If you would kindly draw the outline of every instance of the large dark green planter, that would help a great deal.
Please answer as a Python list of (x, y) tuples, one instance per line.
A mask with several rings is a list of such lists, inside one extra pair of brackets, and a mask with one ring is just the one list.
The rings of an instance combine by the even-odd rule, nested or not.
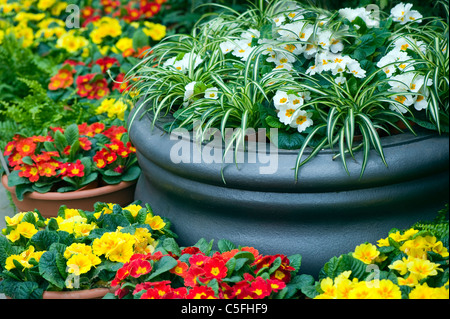
[(137, 149), (138, 159), (143, 172), (136, 187), (135, 199), (149, 203), (155, 212), (170, 219), (182, 245), (192, 245), (202, 237), (208, 240), (226, 238), (239, 245), (250, 245), (267, 254), (301, 254), (303, 258), (301, 272), (316, 276), (325, 262), (332, 257), (353, 251), (355, 246), (367, 241), (375, 244), (378, 239), (386, 237), (391, 228), (405, 228), (420, 220), (432, 220), (449, 199), (449, 137), (421, 131), (416, 137), (411, 134), (402, 134), (383, 138), (384, 149), (388, 167), (384, 165), (376, 153), (372, 153), (363, 179), (359, 179), (361, 157), (357, 157), (356, 163), (349, 160), (350, 177), (344, 170), (340, 160), (333, 161), (331, 151), (323, 151), (300, 171), (298, 182), (295, 182), (293, 169), (298, 152), (281, 150), (278, 154), (278, 171), (274, 174), (260, 175), (259, 168), (269, 165), (259, 163), (229, 164), (225, 164), (224, 175), (226, 184), (221, 180), (221, 164), (193, 163), (191, 150), (191, 162), (174, 164), (170, 156), (172, 147), (181, 143), (193, 150), (193, 142), (173, 140), (158, 127), (151, 130), (150, 118), (146, 115), (140, 120), (136, 120), (130, 128), (130, 137)]

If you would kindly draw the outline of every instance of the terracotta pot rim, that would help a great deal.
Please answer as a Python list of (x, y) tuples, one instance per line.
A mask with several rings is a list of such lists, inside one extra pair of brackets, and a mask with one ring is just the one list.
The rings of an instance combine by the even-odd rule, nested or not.
[(96, 299), (101, 298), (108, 293), (114, 293), (117, 289), (117, 287), (105, 288), (96, 288), (83, 290), (73, 291), (45, 291), (43, 294), (43, 299)]
[[(124, 181), (117, 184), (101, 186), (97, 188), (81, 190), (70, 192), (61, 193), (57, 192), (49, 192), (45, 193), (33, 192), (25, 194), (24, 196), (30, 199), (54, 201), (63, 200), (70, 200), (82, 198), (89, 198), (98, 196), (107, 193), (109, 193), (124, 189), (138, 182), (137, 180), (128, 182)], [(8, 177), (5, 173), (2, 177), (2, 183), (10, 192), (15, 190), (15, 187), (9, 187), (7, 181)]]

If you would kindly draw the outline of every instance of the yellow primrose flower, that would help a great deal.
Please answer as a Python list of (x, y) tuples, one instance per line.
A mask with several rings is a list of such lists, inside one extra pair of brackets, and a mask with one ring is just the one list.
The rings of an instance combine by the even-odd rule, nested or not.
[(330, 278), (326, 278), (322, 280), (320, 284), (321, 290), (323, 291), (323, 295), (328, 296), (326, 297), (336, 298), (337, 296), (337, 292), (332, 279)]
[(369, 288), (369, 286), (366, 281), (360, 281), (362, 282), (358, 282), (354, 283), (354, 287), (353, 288), (348, 294), (348, 299), (372, 299), (373, 292), (372, 288)]
[(94, 217), (97, 219), (103, 214), (111, 214), (113, 212), (113, 208), (115, 204), (111, 203), (107, 203), (107, 206), (102, 208), (102, 210), (100, 212), (94, 213)]
[(77, 254), (81, 254), (85, 255), (92, 254), (92, 250), (91, 246), (81, 243), (74, 243), (64, 249), (66, 250), (64, 252), (64, 257), (67, 259), (69, 259), (72, 255)]
[(402, 286), (402, 285), (410, 287), (413, 287), (417, 285), (419, 281), (418, 282), (417, 276), (411, 273), (407, 278), (399, 277), (397, 277), (398, 283), (398, 285)]
[(433, 263), (428, 260), (426, 260), (418, 258), (411, 258), (411, 260), (407, 264), (408, 269), (412, 274), (416, 275), (419, 280), (431, 276), (433, 276), (437, 275), (437, 270), (441, 270), (438, 264)]
[(67, 219), (71, 218), (75, 216), (81, 216), (80, 213), (81, 212), (77, 209), (67, 208), (64, 210), (64, 215), (65, 219)]
[(19, 12), (14, 18), (15, 21), (21, 22), (25, 22), (30, 20), (33, 21), (39, 21), (45, 18), (45, 14), (44, 13), (40, 13), (36, 14), (25, 12)]
[(154, 230), (160, 230), (165, 227), (166, 224), (160, 216), (151, 216), (151, 214), (147, 214), (145, 222), (147, 224)]
[(88, 256), (81, 254), (75, 254), (67, 261), (68, 271), (68, 273), (72, 273), (76, 275), (80, 275), (84, 273), (87, 273), (92, 267), (93, 266), (91, 260)]
[(16, 230), (20, 235), (26, 238), (30, 238), (39, 231), (34, 227), (34, 225), (28, 222), (22, 222), (17, 226)]
[(147, 228), (137, 228), (134, 234), (134, 237), (136, 241), (135, 244), (135, 253), (147, 253), (148, 250), (151, 249), (152, 245), (150, 244), (153, 244), (155, 240), (152, 238), (151, 234)]
[(92, 41), (96, 44), (100, 44), (105, 37), (109, 36), (114, 38), (120, 36), (122, 33), (122, 29), (119, 20), (106, 16), (94, 22), (93, 21), (94, 29), (90, 35)]
[(30, 268), (33, 266), (27, 262), (29, 261), (22, 259), (24, 258), (19, 255), (12, 255), (8, 257), (5, 262), (5, 269), (8, 270), (15, 269), (16, 267), (14, 263), (14, 260), (18, 261), (24, 268)]
[(424, 285), (419, 285), (414, 288), (409, 294), (409, 299), (449, 299), (449, 290), (444, 287), (436, 288), (432, 288), (427, 285), (427, 283), (422, 284)]
[(22, 45), (25, 49), (26, 48), (32, 45), (34, 40), (34, 34), (32, 29), (25, 24), (27, 23), (21, 23), (19, 24), (13, 28), (8, 30), (8, 34), (12, 32), (15, 36), (18, 39), (22, 39)]
[(375, 293), (372, 297), (372, 298), (379, 299), (401, 299), (401, 291), (399, 287), (391, 281), (389, 280), (384, 279), (380, 281), (376, 288), (374, 288)]
[(6, 236), (6, 237), (9, 241), (14, 242), (20, 239), (20, 234), (17, 230), (13, 230), (7, 235)]
[(449, 257), (449, 253), (446, 247), (444, 247), (442, 242), (440, 241), (439, 241), (432, 247), (432, 251), (436, 253), (441, 255), (443, 257)]
[(65, 10), (68, 4), (65, 2), (62, 1), (57, 3), (51, 8), (51, 14), (54, 16), (59, 16), (63, 10)]
[(407, 240), (414, 235), (420, 231), (413, 228), (412, 228), (410, 229), (406, 231), (405, 231), (403, 235), (401, 235), (400, 240), (403, 241)]
[(12, 218), (8, 216), (5, 217), (5, 219), (7, 226), (13, 227), (18, 225), (21, 221), (25, 215), (27, 213), (25, 212), (21, 212), (16, 214), (12, 217)]
[(74, 216), (67, 219), (64, 219), (60, 217), (55, 218), (57, 219), (58, 225), (59, 226), (58, 231), (65, 231), (71, 234), (74, 233), (74, 228), (76, 224), (85, 224), (87, 220), (87, 219), (81, 216)]
[(129, 205), (122, 209), (129, 211), (133, 217), (135, 217), (137, 216), (139, 212), (143, 207), (139, 205), (131, 204), (133, 205)]
[(377, 243), (378, 246), (381, 247), (385, 247), (390, 246), (389, 239), (389, 237), (385, 238), (383, 240), (383, 238), (378, 240)]
[(353, 289), (354, 285), (352, 281), (348, 279), (351, 273), (351, 271), (346, 271), (342, 273), (339, 276), (334, 279), (334, 284), (336, 287), (337, 298), (340, 299), (348, 299), (349, 292)]
[(74, 53), (83, 48), (89, 45), (89, 41), (82, 36), (79, 36), (75, 35), (75, 30), (71, 30), (64, 34), (57, 40), (56, 47), (65, 49), (66, 51), (70, 53)]
[(77, 223), (75, 224), (74, 225), (73, 232), (75, 236), (75, 238), (85, 237), (89, 235), (91, 231), (97, 227), (96, 224), (92, 223), (91, 224), (81, 223)]
[(3, 30), (0, 30), (0, 44), (2, 44), (4, 36), (4, 34), (5, 34)]
[(97, 256), (105, 255), (105, 257), (112, 261), (124, 262), (128, 262), (133, 254), (133, 247), (136, 240), (133, 235), (126, 233), (122, 233), (119, 231), (115, 231), (117, 232), (112, 232), (103, 234), (101, 238), (95, 239), (92, 245), (93, 251)]
[(151, 37), (154, 41), (158, 41), (165, 37), (166, 33), (166, 26), (160, 24), (156, 24), (151, 22), (145, 21), (144, 24), (145, 27), (141, 30), (148, 36)]
[(356, 247), (355, 252), (351, 255), (355, 258), (362, 261), (366, 264), (371, 264), (374, 259), (378, 257), (380, 253), (375, 246), (369, 243), (365, 244), (362, 244)]
[(37, 6), (40, 10), (44, 11), (48, 9), (53, 6), (56, 2), (56, 0), (39, 0), (39, 2)]
[(404, 275), (408, 272), (408, 268), (407, 265), (409, 261), (409, 257), (408, 259), (404, 257), (403, 256), (402, 260), (398, 260), (388, 266), (389, 269), (396, 270), (400, 273), (399, 274), (403, 276)]
[(20, 8), (20, 7), (19, 3), (15, 2), (13, 3), (6, 3), (0, 4), (0, 11), (3, 11), (3, 14), (7, 14), (13, 11), (18, 12), (19, 12)]
[(132, 39), (127, 37), (122, 37), (124, 38), (119, 39), (115, 45), (116, 48), (122, 52), (123, 52), (133, 47), (133, 41)]

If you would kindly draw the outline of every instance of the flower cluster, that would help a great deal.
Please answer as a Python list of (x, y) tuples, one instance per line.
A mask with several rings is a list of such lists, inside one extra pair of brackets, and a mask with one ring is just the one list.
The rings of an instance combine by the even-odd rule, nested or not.
[(128, 83), (122, 81), (123, 77), (138, 59), (142, 58), (148, 49), (166, 36), (166, 27), (160, 23), (162, 14), (167, 8), (166, 0), (138, 0), (129, 1), (103, 0), (78, 4), (81, 15), (76, 19), (70, 16), (71, 10), (66, 9), (70, 2), (59, 0), (35, 0), (25, 1), (5, 0), (0, 2), (0, 43), (6, 36), (13, 38), (37, 58), (33, 60), (41, 63), (36, 69), (46, 69), (47, 75), (39, 74), (39, 81), (43, 88), (47, 90), (49, 98), (56, 103), (63, 103), (67, 112), (79, 113), (71, 106), (80, 105), (83, 109), (83, 120), (74, 115), (73, 121), (80, 123), (91, 117), (101, 120), (110, 120), (119, 119), (123, 122), (126, 113), (132, 108), (130, 104), (122, 104), (127, 107), (119, 112), (108, 110), (105, 104), (100, 108), (103, 101), (107, 99), (119, 99), (122, 93), (128, 91)]
[[(338, 276), (322, 278), (318, 287), (320, 293), (314, 298), (321, 299), (444, 299), (449, 299), (448, 278), (448, 249), (434, 236), (427, 232), (412, 228), (402, 232), (394, 229), (387, 238), (380, 239), (376, 245), (365, 243), (357, 246), (354, 251), (345, 257), (348, 266), (357, 264), (361, 262), (361, 266), (376, 267), (379, 271), (379, 277), (367, 276), (368, 270), (361, 272), (347, 270), (340, 272)], [(344, 257), (333, 260), (344, 263)], [(447, 272), (447, 277), (443, 274)]]
[[(171, 224), (159, 216), (153, 214), (150, 208), (133, 203), (123, 208), (118, 205), (109, 203), (97, 203), (92, 212), (61, 206), (57, 217), (44, 219), (37, 210), (33, 212), (21, 212), (12, 217), (5, 217), (6, 227), (2, 232), (4, 236), (0, 238), (0, 246), (3, 251), (8, 252), (0, 257), (0, 269), (5, 269), (1, 274), (4, 279), (0, 286), (1, 292), (13, 297), (14, 291), (23, 282), (33, 282), (37, 287), (27, 287), (31, 290), (39, 288), (49, 290), (54, 289), (59, 290), (82, 289), (105, 285), (114, 278), (116, 270), (129, 261), (134, 254), (141, 253), (145, 254), (153, 252), (161, 239), (174, 236), (169, 228)], [(52, 274), (51, 268), (58, 263), (59, 272)]]
[(99, 121), (91, 124), (84, 123), (78, 125), (74, 124), (64, 129), (60, 127), (52, 128), (47, 135), (26, 137), (17, 135), (7, 144), (4, 154), (12, 171), (8, 179), (9, 185), (16, 186), (16, 193), (20, 199), (26, 191), (46, 192), (51, 191), (69, 191), (78, 189), (90, 183), (98, 181), (101, 176), (103, 182), (110, 184), (116, 184), (123, 180), (131, 181), (137, 179), (140, 172), (135, 155), (136, 150), (129, 141), (126, 129), (122, 126), (113, 125), (107, 126)]
[[(190, 34), (178, 34), (160, 42), (136, 68), (128, 74), (127, 80), (133, 79), (137, 100), (145, 95), (150, 103), (138, 107), (158, 110), (157, 116), (173, 113), (173, 126), (194, 127), (196, 122), (203, 124), (197, 131), (213, 128), (224, 130), (229, 127), (242, 129), (242, 135), (248, 127), (278, 130), (276, 145), (282, 149), (298, 149), (302, 153), (306, 145), (314, 148), (313, 155), (297, 163), (296, 171), (324, 147), (334, 148), (340, 145), (339, 154), (346, 167), (346, 157), (356, 150), (375, 148), (382, 154), (381, 132), (391, 134), (400, 131), (399, 121), (412, 131), (411, 121), (429, 129), (440, 129), (444, 126), (447, 110), (442, 108), (448, 86), (444, 78), (448, 72), (448, 66), (434, 67), (449, 58), (446, 44), (444, 19), (432, 26), (421, 23), (424, 19), (411, 5), (399, 4), (388, 13), (368, 11), (364, 8), (343, 8), (333, 12), (312, 5), (281, 1), (262, 3), (238, 16), (234, 14), (224, 14), (199, 24)], [(363, 140), (354, 140), (355, 134), (364, 136)]]
[[(210, 251), (205, 241), (200, 240), (197, 245), (181, 249), (173, 241), (166, 243), (161, 247), (172, 247), (171, 251), (159, 250), (151, 254), (137, 254), (131, 257), (129, 262), (119, 269), (111, 285), (121, 286), (115, 293), (117, 298), (158, 299), (257, 299), (272, 298), (276, 295), (282, 296), (287, 293), (289, 284), (296, 274), (299, 266), (299, 256), (293, 256), (289, 258), (283, 255), (261, 255), (254, 247), (245, 247), (233, 248), (232, 244), (227, 241), (227, 248), (222, 251)], [(221, 240), (220, 244), (226, 242)], [(291, 295), (295, 293), (295, 288)]]

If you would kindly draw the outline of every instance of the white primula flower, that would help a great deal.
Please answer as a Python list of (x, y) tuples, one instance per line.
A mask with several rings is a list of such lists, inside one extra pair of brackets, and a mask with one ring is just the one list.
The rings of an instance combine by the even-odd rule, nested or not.
[(284, 91), (278, 90), (275, 95), (273, 99), (274, 99), (274, 105), (276, 109), (280, 109), (280, 107), (287, 106), (289, 102), (289, 98), (287, 93)]
[(377, 67), (382, 68), (385, 73), (387, 77), (393, 76), (397, 70), (402, 71), (400, 72), (412, 71), (416, 68), (412, 65), (414, 61), (412, 59), (406, 52), (399, 50), (391, 50), (386, 56), (382, 57), (378, 63), (377, 62)]
[(265, 39), (262, 39), (258, 40), (258, 45), (259, 43), (262, 47), (262, 51), (261, 53), (265, 55), (271, 55), (275, 54), (275, 51), (279, 42), (275, 40)]
[(322, 64), (313, 64), (306, 70), (306, 74), (308, 74), (312, 76), (323, 71), (322, 66)]
[(347, 63), (347, 66), (348, 72), (352, 73), (355, 77), (360, 78), (365, 78), (366, 74), (366, 71), (363, 69), (361, 67), (358, 61), (357, 61), (353, 59), (349, 58), (349, 63)]
[(288, 41), (299, 40), (305, 42), (310, 38), (314, 31), (314, 27), (311, 25), (302, 21), (298, 21), (284, 25), (279, 29), (278, 33), (280, 34), (281, 38), (280, 40), (284, 41)]
[(325, 50), (329, 50), (329, 49), (332, 44), (331, 37), (332, 39), (332, 32), (329, 30), (324, 30), (326, 31), (321, 31), (317, 32), (317, 44), (322, 47), (321, 48)]
[(429, 89), (427, 87), (423, 87), (418, 93), (419, 93), (415, 98), (414, 104), (414, 108), (418, 111), (423, 110), (428, 108)]
[(411, 95), (407, 94), (401, 95), (400, 93), (399, 95), (393, 96), (390, 98), (392, 99), (403, 105), (395, 104), (390, 104), (389, 108), (392, 110), (403, 114), (408, 112), (408, 107), (414, 103), (414, 99)]
[(395, 74), (396, 70), (397, 70), (394, 62), (396, 62), (396, 60), (395, 56), (391, 54), (387, 54), (387, 55), (381, 58), (377, 65), (380, 69), (381, 67), (388, 78), (389, 78)]
[(346, 85), (345, 84), (347, 80), (346, 81), (346, 77), (343, 76), (339, 76), (335, 78), (335, 83), (339, 85), (340, 86)]
[(179, 71), (183, 73), (186, 73), (187, 70), (186, 65), (183, 60), (177, 60), (177, 57), (174, 57), (169, 59), (162, 65), (165, 67), (173, 67)]
[(393, 44), (394, 48), (393, 50), (404, 51), (405, 53), (407, 49), (412, 49), (410, 50), (417, 51), (418, 48), (422, 53), (426, 54), (426, 45), (423, 41), (419, 41), (411, 38), (411, 37), (406, 36), (396, 39)]
[(223, 54), (226, 54), (231, 52), (236, 48), (236, 44), (230, 41), (228, 41), (220, 43), (220, 48)]
[(185, 86), (184, 103), (185, 106), (189, 104), (189, 101), (191, 97), (192, 97), (194, 93), (194, 90), (195, 84), (198, 82), (194, 81), (192, 82), (191, 82)]
[(291, 107), (298, 108), (302, 105), (303, 105), (304, 101), (301, 95), (295, 94), (289, 94), (288, 96), (289, 100), (289, 104)]
[(247, 39), (243, 39), (236, 42), (236, 46), (234, 50), (232, 52), (233, 55), (239, 58), (243, 61), (247, 61), (248, 58), (252, 52), (254, 48), (251, 45), (251, 40)]
[(395, 7), (391, 9), (391, 17), (394, 19), (392, 20), (398, 22), (402, 25), (403, 25), (409, 22), (421, 22), (420, 18), (424, 17), (416, 10), (411, 10), (411, 9), (413, 5), (409, 4), (400, 3), (395, 6)]
[(301, 110), (297, 110), (293, 116), (293, 120), (290, 124), (291, 127), (297, 128), (298, 132), (302, 132), (307, 128), (313, 125), (313, 121), (311, 118), (311, 113), (307, 113), (306, 111)]
[(276, 26), (279, 26), (286, 21), (286, 17), (285, 19), (284, 15), (281, 15), (276, 17), (272, 20), (275, 22)]
[(204, 97), (210, 99), (218, 99), (218, 88), (214, 87), (213, 87), (205, 90), (205, 94)]
[(194, 68), (195, 70), (198, 66), (200, 64), (204, 61), (203, 60), (200, 56), (195, 53), (186, 53), (183, 58), (182, 61), (186, 67), (187, 69), (189, 65), (192, 61), (194, 64)]
[[(348, 19), (351, 23), (352, 22), (358, 17), (359, 17), (365, 22), (367, 27), (371, 28), (375, 28), (379, 27), (379, 19), (375, 18), (376, 17), (372, 16), (371, 12), (367, 10), (364, 8), (358, 8), (354, 9), (348, 8), (344, 8), (339, 10), (339, 15), (344, 18)], [(355, 27), (359, 28), (359, 25)]]
[(254, 38), (260, 38), (260, 31), (259, 31), (255, 29), (250, 29), (247, 31), (242, 33), (241, 35), (242, 39), (246, 39), (251, 40)]
[(294, 118), (294, 114), (296, 113), (296, 108), (289, 104), (288, 104), (280, 107), (279, 111), (277, 114), (278, 117), (280, 122), (286, 125), (290, 125)]
[(268, 62), (272, 62), (276, 64), (277, 66), (282, 64), (293, 63), (296, 61), (296, 57), (288, 52), (282, 52), (278, 51), (273, 54), (269, 56), (266, 60)]
[(342, 73), (346, 70), (348, 64), (352, 62), (354, 60), (347, 56), (343, 56), (339, 54), (329, 54), (329, 58), (331, 59), (331, 70), (333, 75), (336, 75)]

